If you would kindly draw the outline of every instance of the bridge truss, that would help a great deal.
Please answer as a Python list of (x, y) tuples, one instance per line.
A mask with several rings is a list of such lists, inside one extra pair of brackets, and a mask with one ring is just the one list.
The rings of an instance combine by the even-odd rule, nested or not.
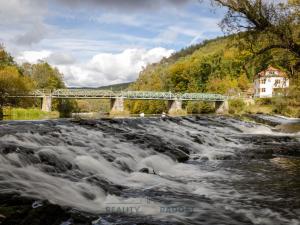
[(25, 97), (42, 98), (48, 96), (52, 98), (69, 99), (113, 99), (120, 98), (138, 100), (183, 100), (206, 101), (222, 101), (226, 100), (226, 96), (218, 94), (202, 93), (181, 93), (163, 92), (141, 91), (113, 91), (109, 90), (89, 89), (58, 89), (53, 91), (49, 90), (36, 90), (30, 93), (16, 93), (13, 97)]

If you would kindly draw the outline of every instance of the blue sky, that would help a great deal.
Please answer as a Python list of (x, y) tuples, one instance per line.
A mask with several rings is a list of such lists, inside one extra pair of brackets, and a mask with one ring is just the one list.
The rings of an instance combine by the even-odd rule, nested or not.
[(223, 35), (218, 25), (224, 14), (224, 10), (219, 8), (213, 8), (208, 1), (188, 0), (61, 0), (44, 1), (35, 0), (0, 0), (0, 40), (19, 62), (28, 62), (35, 63), (39, 59), (47, 61), (58, 68), (64, 75), (67, 86), (89, 86), (93, 87), (123, 82), (134, 81), (137, 77), (140, 70), (148, 64), (159, 61), (162, 57), (166, 57), (175, 51), (192, 44)]

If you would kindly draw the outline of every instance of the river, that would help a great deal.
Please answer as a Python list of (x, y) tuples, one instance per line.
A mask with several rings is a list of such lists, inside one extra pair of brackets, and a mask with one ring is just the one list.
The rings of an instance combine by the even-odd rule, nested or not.
[(282, 133), (271, 126), (224, 116), (203, 116), (176, 118), (164, 118), (90, 119), (85, 120), (67, 119), (36, 121), (0, 121), (0, 225), (66, 225), (79, 224), (110, 225), (114, 224), (131, 225), (175, 225), (179, 224), (232, 225), (254, 224), (271, 225), (300, 225), (300, 133)]

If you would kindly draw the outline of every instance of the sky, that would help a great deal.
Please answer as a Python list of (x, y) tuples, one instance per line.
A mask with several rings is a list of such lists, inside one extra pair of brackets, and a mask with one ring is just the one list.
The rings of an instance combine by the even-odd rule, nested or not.
[(13, 56), (18, 63), (28, 62), (33, 63), (43, 60), (58, 68), (64, 75), (65, 84), (70, 87), (95, 87), (133, 81), (137, 78), (140, 71), (149, 64), (160, 61), (163, 57), (167, 57), (176, 51), (193, 44), (199, 43), (204, 40), (224, 35), (218, 25), (224, 14), (224, 9), (212, 7), (207, 0), (65, 0), (0, 0), (0, 41)]

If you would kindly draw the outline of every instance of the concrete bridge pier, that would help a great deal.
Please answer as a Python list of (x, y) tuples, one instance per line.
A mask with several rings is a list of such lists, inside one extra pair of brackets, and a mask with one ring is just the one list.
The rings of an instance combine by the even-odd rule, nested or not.
[(127, 111), (125, 111), (124, 102), (124, 98), (122, 97), (116, 97), (118, 98), (111, 99), (111, 109), (110, 114), (113, 115), (120, 115), (127, 114)]
[(217, 114), (224, 114), (228, 113), (229, 107), (228, 101), (226, 100), (222, 101), (216, 101), (215, 104), (215, 109)]
[(52, 108), (52, 97), (50, 96), (44, 96), (42, 99), (42, 111), (47, 112), (51, 112)]
[(174, 100), (169, 100), (168, 103), (168, 114), (171, 115), (186, 115), (186, 109), (185, 111), (182, 107), (182, 100), (176, 99)]

